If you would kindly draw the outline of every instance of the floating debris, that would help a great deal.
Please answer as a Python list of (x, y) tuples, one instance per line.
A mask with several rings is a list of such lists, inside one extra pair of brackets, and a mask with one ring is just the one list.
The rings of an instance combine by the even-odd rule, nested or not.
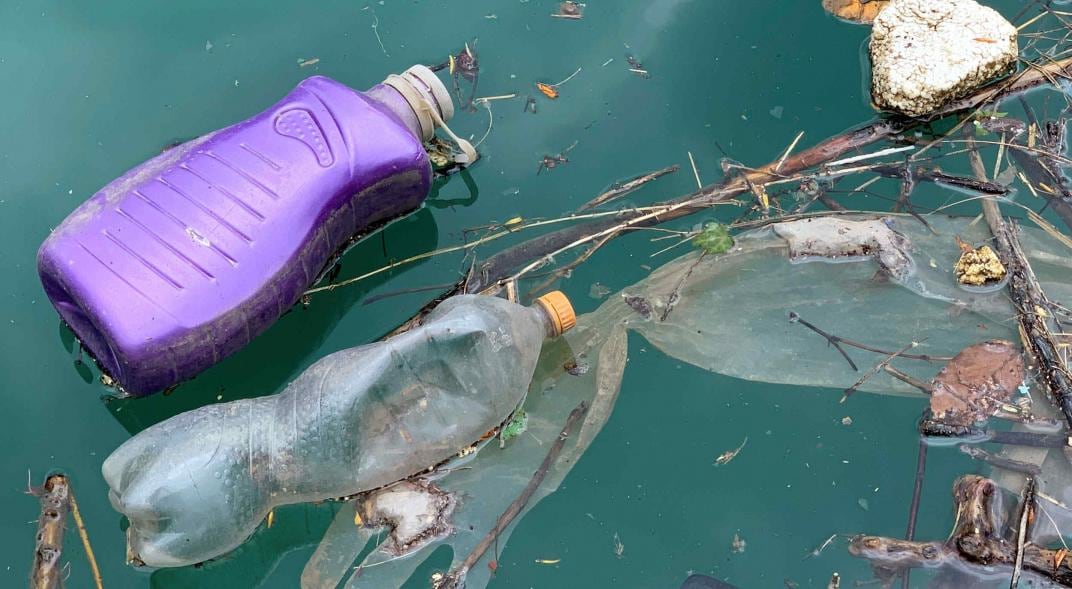
[(524, 433), (528, 428), (528, 415), (523, 409), (518, 409), (513, 416), (503, 427), (499, 436), (500, 444), (500, 448), (504, 448), (506, 443)]
[(827, 12), (843, 20), (854, 23), (869, 24), (873, 21), (880, 11), (888, 5), (890, 0), (822, 0), (822, 6)]
[(553, 100), (559, 98), (559, 93), (557, 89), (554, 85), (543, 83), (536, 83), (536, 88), (543, 94), (547, 97)]
[(611, 291), (610, 289), (601, 283), (597, 282), (591, 285), (589, 292), (589, 297), (596, 299), (601, 299), (607, 296)]
[(621, 541), (618, 533), (616, 532), (613, 539), (614, 551), (616, 557), (620, 559), (623, 558), (625, 546)]
[(983, 287), (995, 285), (999, 285), (1007, 275), (1006, 268), (993, 250), (986, 243), (976, 249), (957, 238), (957, 243), (963, 252), (954, 267), (954, 273), (959, 284), (974, 287)]
[(735, 449), (724, 452), (716, 458), (715, 463), (716, 466), (721, 466), (727, 464), (737, 456), (745, 446), (749, 438), (746, 436), (740, 445)]
[(624, 303), (646, 319), (650, 319), (653, 311), (652, 305), (647, 300), (640, 296), (634, 296), (624, 295)]
[(734, 534), (731, 546), (732, 553), (742, 553), (746, 550), (747, 542), (740, 536), (739, 531)]
[(627, 55), (626, 58), (630, 71), (646, 79), (651, 77), (649, 72), (638, 59), (631, 55)]
[(541, 159), (537, 174), (538, 176), (545, 169), (549, 170), (553, 169), (559, 165), (564, 164), (569, 162), (567, 155), (577, 144), (576, 140), (573, 144), (559, 154), (551, 155), (546, 155)]
[(320, 58), (313, 58), (309, 59), (299, 58), (298, 61), (298, 65), (303, 68), (315, 65), (320, 62)]
[(1023, 381), (1025, 374), (1023, 363), (1019, 350), (1011, 342), (1002, 340), (991, 340), (965, 348), (943, 367), (934, 380), (929, 405), (934, 418), (946, 424), (959, 425), (970, 425), (989, 418), (1005, 405)]
[(580, 376), (586, 374), (590, 368), (589, 364), (583, 362), (579, 362), (575, 359), (571, 359), (563, 365), (564, 370), (569, 374), (573, 376)]
[(583, 14), (586, 4), (576, 2), (568, 0), (558, 4), (557, 11), (550, 15), (555, 18), (559, 18), (571, 20), (579, 20), (583, 18)]
[(734, 243), (733, 238), (729, 235), (728, 228), (723, 224), (716, 222), (708, 222), (703, 225), (702, 230), (692, 240), (692, 245), (708, 254), (719, 254), (727, 252), (732, 248)]

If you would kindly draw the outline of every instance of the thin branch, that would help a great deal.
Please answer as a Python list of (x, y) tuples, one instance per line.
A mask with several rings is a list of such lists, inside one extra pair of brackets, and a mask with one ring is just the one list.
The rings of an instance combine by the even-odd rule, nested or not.
[(458, 589), (464, 587), (465, 575), (482, 557), (502, 533), (522, 511), (544, 479), (548, 471), (561, 452), (566, 441), (574, 427), (583, 417), (589, 408), (587, 402), (582, 401), (569, 415), (559, 435), (547, 453), (543, 461), (519, 496), (512, 502), (498, 519), (495, 525), (481, 541), (457, 567), (450, 571), (438, 585), (436, 589)]

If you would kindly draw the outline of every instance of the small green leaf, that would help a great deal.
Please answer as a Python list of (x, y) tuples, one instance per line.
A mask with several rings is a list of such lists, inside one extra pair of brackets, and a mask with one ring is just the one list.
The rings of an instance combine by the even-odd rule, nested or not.
[(725, 225), (715, 222), (706, 222), (699, 234), (694, 237), (692, 241), (693, 245), (708, 254), (720, 254), (729, 250), (733, 245), (733, 240), (729, 233), (728, 229)]
[(528, 422), (528, 418), (527, 413), (523, 410), (519, 408), (514, 414), (510, 420), (503, 427), (500, 434), (500, 439), (501, 445), (510, 440), (515, 438), (527, 430)]

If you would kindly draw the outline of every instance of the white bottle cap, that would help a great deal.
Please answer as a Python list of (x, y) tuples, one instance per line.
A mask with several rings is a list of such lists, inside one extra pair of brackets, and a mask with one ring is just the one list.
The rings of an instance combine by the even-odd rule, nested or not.
[(445, 125), (454, 115), (454, 107), (452, 99), (446, 86), (429, 68), (423, 65), (414, 65), (399, 75), (392, 74), (383, 82), (400, 93), (416, 114), (421, 130), (423, 141), (428, 141), (433, 137), (436, 128)]

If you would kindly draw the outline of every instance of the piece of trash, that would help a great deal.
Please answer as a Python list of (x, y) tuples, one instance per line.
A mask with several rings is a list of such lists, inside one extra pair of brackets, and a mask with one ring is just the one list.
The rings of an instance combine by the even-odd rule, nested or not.
[(500, 448), (504, 448), (506, 443), (524, 433), (528, 428), (528, 414), (522, 409), (518, 409), (506, 424), (502, 428), (499, 435), (500, 444)]
[(564, 364), (563, 369), (569, 374), (573, 376), (580, 376), (586, 374), (590, 368), (590, 364), (583, 362), (579, 362), (575, 359), (571, 359)]
[(1000, 410), (1023, 383), (1025, 372), (1021, 353), (1012, 342), (1001, 340), (990, 340), (965, 348), (946, 364), (933, 380), (930, 401), (930, 409), (935, 419), (947, 424), (970, 425), (988, 418)]
[(895, 231), (881, 219), (877, 220), (856, 221), (831, 217), (820, 217), (773, 224), (774, 233), (788, 241), (791, 259), (802, 262), (814, 260), (847, 261), (853, 258), (874, 258), (889, 276), (900, 282), (906, 279), (913, 269), (913, 262), (908, 252), (911, 244), (907, 238)]
[[(104, 188), (51, 232), (38, 252), (38, 271), (46, 284), (81, 284), (78, 297), (47, 288), (54, 305), (101, 367), (131, 395), (142, 396), (169, 389), (235, 353), (289, 310), (319, 277), (312, 268), (321, 269), (361, 231), (382, 219), (399, 217), (420, 207), (432, 187), (424, 141), (413, 129), (431, 138), (438, 124), (415, 116), (423, 107), (450, 111), (436, 100), (450, 100), (447, 88), (427, 67), (417, 65), (384, 82), (409, 88), (402, 100), (382, 102), (376, 91), (365, 94), (325, 77), (308, 77), (277, 104), (221, 133), (208, 133), (167, 151), (166, 157), (147, 160)], [(102, 278), (99, 254), (105, 249), (129, 253), (105, 260), (113, 278)], [(244, 154), (211, 165), (207, 153)], [(280, 138), (299, 146), (294, 150), (276, 151)], [(278, 202), (278, 215), (263, 212), (267, 202)], [(352, 129), (356, 134), (331, 135), (324, 129)], [(311, 94), (323, 108), (307, 110)], [(376, 129), (375, 138), (361, 136), (361, 129)], [(133, 299), (153, 301), (150, 306), (131, 305)], [(252, 243), (272, 243), (272, 248), (249, 248)], [(389, 185), (390, 198), (380, 199), (380, 192)], [(236, 188), (236, 176), (252, 193)], [(134, 233), (128, 230), (130, 222), (142, 227)], [(396, 157), (402, 163), (383, 168)], [(202, 330), (212, 338), (195, 336)]]
[(320, 58), (316, 58), (306, 59), (298, 58), (298, 65), (303, 68), (310, 66), (315, 65), (320, 62)]
[(632, 309), (646, 319), (650, 319), (653, 309), (651, 304), (645, 299), (639, 296), (632, 296), (624, 295), (624, 302)]
[(846, 416), (841, 419), (841, 421), (842, 425), (849, 426), (853, 424), (853, 420), (850, 416)]
[(723, 224), (716, 222), (708, 222), (703, 225), (702, 229), (692, 240), (692, 245), (708, 254), (714, 255), (724, 253), (730, 250), (734, 243), (733, 239), (730, 235), (727, 227)]
[(212, 50), (214, 46), (211, 41), (206, 41), (204, 48), (205, 48), (205, 51), (210, 51)]
[(784, 106), (775, 106), (768, 112), (771, 116), (777, 119), (781, 119), (784, 111)]
[(804, 559), (805, 558), (818, 557), (836, 538), (838, 534), (832, 534), (818, 546), (805, 555)]
[(383, 549), (397, 556), (407, 554), (437, 539), (450, 534), (454, 529), (450, 519), (456, 505), (456, 499), (429, 482), (405, 481), (368, 494), (366, 498), (358, 500), (368, 526), (374, 528), (381, 527), (390, 531), (383, 543)]
[(651, 78), (649, 71), (645, 68), (641, 62), (631, 55), (627, 55), (626, 58), (629, 71), (630, 71), (644, 78)]
[(579, 142), (575, 141), (568, 148), (558, 154), (552, 155), (546, 155), (541, 159), (537, 174), (538, 176), (545, 169), (549, 171), (562, 164), (569, 163), (568, 154)]
[(624, 554), (625, 546), (621, 541), (618, 533), (616, 532), (613, 538), (613, 542), (614, 552), (617, 558), (622, 559)]
[(731, 545), (731, 549), (733, 553), (743, 553), (746, 549), (747, 543), (740, 535), (738, 530), (734, 535)]
[(880, 12), (891, 0), (822, 0), (822, 6), (829, 13), (843, 20), (855, 23), (870, 24)]
[(997, 255), (988, 245), (984, 244), (976, 248), (962, 241), (957, 236), (957, 244), (962, 253), (954, 267), (954, 273), (959, 284), (964, 286), (981, 287), (1000, 285), (1007, 276), (1006, 268)]
[(539, 564), (548, 565), (553, 565), (561, 563), (561, 559), (535, 559), (535, 563)]
[(865, 511), (869, 511), (869, 503), (867, 499), (865, 498), (859, 498), (857, 502), (860, 507)]
[[(336, 352), (314, 363), (279, 394), (199, 407), (144, 429), (113, 452), (101, 466), (114, 507), (131, 520), (127, 536), (131, 552), (151, 567), (174, 567), (197, 563), (225, 554), (247, 540), (269, 511), (277, 506), (353, 495), (390, 485), (454, 457), (459, 448), (471, 447), (487, 432), (502, 425), (502, 442), (526, 430), (527, 414), (517, 409), (530, 385), (544, 341), (571, 328), (575, 320), (567, 298), (552, 291), (529, 308), (492, 296), (460, 295), (447, 299), (425, 316), (421, 325), (389, 340)], [(427, 529), (445, 533), (442, 524), (412, 518), (408, 503), (419, 500), (429, 509), (436, 504), (445, 514), (448, 499), (422, 485), (423, 490), (396, 484), (361, 511), (367, 527), (391, 523), (394, 552), (406, 552)], [(461, 406), (468, 410), (451, 415), (449, 428), (444, 428), (443, 409)], [(293, 436), (294, 431), (314, 431), (336, 431), (336, 436)], [(383, 413), (394, 416), (391, 427), (371, 427)], [(172, 477), (176, 458), (187, 464), (182, 477)], [(294, 467), (294, 456), (301, 456), (301, 468)], [(251, 426), (250, 416), (264, 417)], [(283, 419), (275, 426), (262, 420)]]
[(1004, 18), (999, 12), (974, 0), (900, 0), (889, 3), (875, 18), (868, 47), (871, 66), (871, 99), (877, 107), (912, 117), (928, 115), (953, 100), (969, 93), (1016, 68), (1019, 56), (1017, 27)]
[(524, 105), (523, 112), (528, 112), (533, 114), (537, 114), (537, 102), (535, 98), (528, 96)]
[(601, 299), (606, 297), (611, 291), (608, 287), (598, 282), (591, 284), (589, 292), (589, 297), (596, 299)]
[(559, 93), (555, 86), (549, 84), (543, 83), (536, 83), (536, 88), (543, 94), (547, 97), (551, 99), (556, 99), (559, 97)]
[(583, 12), (586, 4), (579, 3), (573, 1), (567, 0), (560, 3), (555, 12), (550, 15), (553, 17), (574, 20), (580, 20), (583, 16)]
[(737, 456), (745, 446), (749, 438), (746, 436), (740, 445), (735, 449), (724, 452), (716, 458), (715, 463), (716, 466), (721, 466), (727, 464)]

